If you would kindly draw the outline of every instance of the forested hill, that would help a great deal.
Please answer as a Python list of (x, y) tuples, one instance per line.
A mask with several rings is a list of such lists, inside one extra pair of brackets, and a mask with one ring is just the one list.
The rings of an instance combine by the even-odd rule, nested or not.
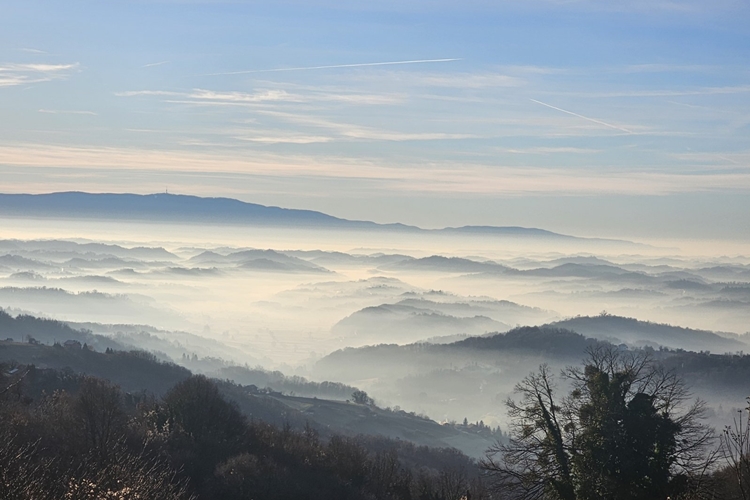
[(572, 330), (581, 334), (614, 343), (626, 343), (638, 346), (662, 346), (674, 349), (680, 348), (693, 351), (708, 351), (720, 353), (744, 351), (750, 348), (746, 338), (733, 334), (720, 335), (714, 332), (643, 321), (632, 318), (622, 317), (606, 314), (596, 316), (582, 316), (552, 323), (550, 326)]
[[(361, 434), (374, 435), (400, 439), (434, 447), (454, 447), (474, 456), (480, 456), (494, 440), (493, 436), (466, 432), (456, 428), (443, 426), (432, 420), (402, 411), (393, 411), (379, 408), (372, 403), (364, 405), (315, 397), (303, 397), (280, 393), (257, 381), (266, 378), (269, 386), (282, 387), (298, 394), (304, 391), (321, 394), (336, 392), (338, 396), (348, 386), (332, 383), (313, 383), (299, 377), (285, 377), (281, 374), (249, 370), (238, 367), (228, 367), (216, 373), (222, 379), (214, 379), (223, 396), (237, 404), (246, 416), (279, 426), (290, 425), (299, 431), (310, 425), (324, 436), (334, 433), (353, 436)], [(151, 394), (160, 398), (172, 387), (193, 375), (188, 369), (170, 362), (165, 362), (144, 351), (120, 351), (109, 349), (102, 353), (76, 346), (67, 347), (57, 344), (52, 346), (15, 342), (0, 342), (0, 365), (7, 367), (35, 367), (29, 374), (27, 390), (34, 398), (61, 389), (72, 390), (80, 376), (88, 375), (107, 380), (131, 394)], [(228, 377), (247, 382), (252, 380), (256, 383), (243, 385), (230, 381)], [(356, 388), (348, 387), (350, 391), (347, 398), (351, 398)]]
[[(143, 394), (126, 393), (105, 379), (85, 375), (0, 362), (0, 497), (11, 499), (69, 499), (140, 498), (152, 500), (183, 500), (302, 499), (345, 498), (354, 500), (426, 498), (448, 500), (450, 491), (458, 490), (481, 499), (486, 493), (479, 481), (477, 463), (454, 449), (432, 449), (407, 442), (372, 436), (349, 437), (330, 432), (323, 438), (313, 424), (298, 430), (290, 426), (290, 419), (277, 426), (255, 413), (244, 414), (226, 391), (226, 383), (219, 384), (202, 376), (189, 376), (176, 383), (158, 400)], [(271, 413), (285, 407), (270, 400), (260, 406)], [(250, 394), (242, 401), (265, 401)]]
[[(483, 370), (487, 373), (497, 372), (513, 384), (542, 362), (559, 367), (578, 364), (586, 355), (587, 350), (612, 344), (568, 329), (550, 326), (516, 328), (506, 333), (469, 338), (449, 344), (434, 344), (420, 343), (405, 345), (386, 344), (359, 348), (347, 348), (334, 352), (320, 360), (316, 366), (318, 375), (346, 381), (383, 377), (407, 377), (452, 367), (449, 373), (456, 376), (462, 370)], [(685, 378), (690, 386), (701, 389), (702, 393), (724, 394), (734, 399), (746, 397), (750, 378), (750, 355), (741, 353), (713, 354), (706, 351), (696, 352), (680, 349), (653, 348), (648, 346), (639, 349), (620, 346), (622, 350), (645, 353), (655, 361)]]
[(63, 343), (69, 340), (73, 340), (90, 346), (102, 351), (108, 348), (115, 349), (124, 349), (123, 345), (110, 338), (101, 335), (97, 335), (87, 330), (80, 330), (72, 328), (64, 322), (22, 314), (15, 317), (0, 308), (0, 340), (10, 340), (20, 342), (36, 341), (44, 344)]

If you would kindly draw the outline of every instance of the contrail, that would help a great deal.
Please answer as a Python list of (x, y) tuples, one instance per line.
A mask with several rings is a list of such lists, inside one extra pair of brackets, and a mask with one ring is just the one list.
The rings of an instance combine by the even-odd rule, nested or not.
[(309, 67), (278, 68), (274, 69), (249, 70), (230, 72), (216, 73), (206, 74), (201, 76), (212, 76), (233, 75), (259, 73), (275, 72), (296, 71), (316, 70), (323, 69), (346, 68), (376, 66), (393, 65), (416, 64), (429, 63), (450, 62), (463, 60), (459, 58), (445, 58), (443, 59), (432, 59), (416, 60), (398, 61), (384, 62), (362, 63), (334, 65), (329, 65)]
[(610, 124), (602, 121), (581, 115), (558, 107), (556, 107), (534, 99), (530, 99), (531, 101), (544, 106), (567, 114), (578, 117), (585, 120), (628, 133), (633, 134), (634, 132), (625, 128), (615, 125)]

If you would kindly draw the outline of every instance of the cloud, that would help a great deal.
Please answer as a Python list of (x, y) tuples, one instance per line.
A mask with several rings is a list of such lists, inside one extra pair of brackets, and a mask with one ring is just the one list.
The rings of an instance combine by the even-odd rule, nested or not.
[(574, 92), (546, 92), (549, 94), (557, 94), (572, 95), (591, 98), (648, 97), (667, 97), (690, 96), (727, 95), (750, 93), (750, 85), (736, 85), (734, 86), (724, 86), (678, 89), (661, 89), (637, 91), (625, 91), (599, 92), (593, 91), (588, 93)]
[(613, 73), (627, 73), (625, 74), (652, 73), (679, 72), (695, 72), (699, 73), (714, 72), (720, 68), (716, 66), (700, 65), (661, 64), (657, 64), (651, 63), (649, 64), (628, 65), (610, 68), (609, 71)]
[(180, 92), (157, 90), (141, 90), (137, 91), (131, 91), (115, 92), (114, 95), (120, 97), (128, 97), (151, 96), (178, 96), (187, 95), (187, 94)]
[(503, 153), (516, 154), (546, 155), (559, 154), (592, 154), (601, 153), (603, 150), (588, 148), (566, 147), (535, 147), (531, 148), (496, 148), (495, 151)]
[(36, 54), (48, 54), (48, 53), (42, 50), (31, 48), (20, 48), (19, 51)]
[(477, 137), (471, 134), (460, 134), (440, 132), (404, 132), (383, 130), (349, 123), (336, 122), (319, 117), (274, 111), (258, 111), (262, 114), (275, 117), (296, 124), (321, 128), (334, 131), (343, 137), (350, 139), (392, 141), (398, 142), (405, 141), (424, 141), (465, 139)]
[(334, 137), (317, 135), (306, 135), (281, 131), (245, 131), (244, 134), (232, 136), (237, 140), (251, 142), (266, 144), (302, 144), (325, 143), (333, 141)]
[(377, 190), (449, 195), (458, 193), (484, 195), (592, 195), (613, 194), (636, 195), (662, 195), (685, 192), (718, 191), (750, 191), (750, 171), (715, 172), (620, 168), (584, 168), (562, 169), (543, 167), (524, 167), (462, 162), (388, 162), (384, 160), (338, 157), (317, 157), (261, 153), (253, 150), (212, 152), (114, 148), (55, 146), (30, 144), (0, 146), (0, 165), (7, 165), (6, 170), (13, 167), (41, 167), (65, 173), (88, 171), (93, 175), (101, 175), (104, 183), (114, 167), (121, 172), (138, 172), (138, 176), (158, 178), (191, 175), (233, 176), (248, 181), (257, 176), (279, 179), (304, 177), (315, 178), (332, 185), (356, 185), (361, 182), (375, 183)]
[(155, 62), (153, 63), (144, 64), (146, 65), (141, 66), (141, 68), (145, 68), (154, 67), (166, 64), (167, 64), (171, 61), (164, 60), (166, 61)]
[(441, 59), (432, 59), (412, 60), (381, 62), (358, 63), (348, 64), (327, 65), (300, 67), (278, 68), (268, 69), (248, 70), (214, 73), (206, 74), (201, 76), (217, 76), (238, 75), (260, 73), (299, 71), (304, 71), (328, 69), (367, 67), (417, 64), (436, 63), (460, 61), (460, 58), (445, 58)]
[(294, 94), (290, 94), (283, 90), (264, 90), (253, 93), (240, 92), (234, 91), (226, 92), (222, 92), (200, 89), (196, 89), (186, 96), (198, 100), (222, 102), (254, 103), (261, 102), (273, 101), (302, 102), (303, 98)]
[(496, 87), (518, 87), (522, 86), (526, 83), (524, 79), (506, 74), (489, 72), (477, 72), (469, 73), (465, 72), (439, 73), (422, 73), (410, 72), (405, 74), (389, 73), (389, 80), (412, 86), (441, 87), (447, 88), (466, 89), (476, 89)]
[(404, 95), (348, 92), (329, 92), (315, 88), (303, 93), (291, 93), (281, 89), (261, 90), (254, 92), (228, 91), (220, 91), (201, 89), (195, 89), (190, 92), (181, 92), (157, 90), (124, 91), (114, 93), (119, 97), (144, 97), (148, 96), (165, 97), (182, 97), (182, 100), (166, 100), (171, 103), (228, 106), (250, 106), (261, 103), (278, 102), (292, 102), (296, 103), (311, 102), (336, 102), (345, 104), (366, 105), (383, 105), (400, 103), (404, 101)]
[(79, 65), (78, 63), (70, 64), (51, 64), (28, 63), (24, 64), (10, 64), (0, 65), (0, 87), (23, 85), (67, 78), (71, 71), (77, 69)]
[(91, 111), (81, 110), (58, 110), (42, 109), (37, 110), (39, 113), (54, 114), (63, 114), (86, 115), (92, 115), (96, 117), (97, 113)]

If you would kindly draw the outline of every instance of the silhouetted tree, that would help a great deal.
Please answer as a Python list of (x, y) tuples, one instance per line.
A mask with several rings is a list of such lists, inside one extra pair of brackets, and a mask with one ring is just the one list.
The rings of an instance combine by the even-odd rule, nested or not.
[(744, 410), (740, 410), (732, 425), (726, 427), (720, 435), (721, 445), (721, 454), (727, 464), (725, 469), (720, 474), (725, 481), (725, 487), (727, 495), (737, 499), (746, 500), (750, 499), (750, 398), (748, 398), (748, 407)]
[(126, 419), (122, 404), (122, 394), (118, 387), (104, 380), (93, 377), (85, 377), (82, 382), (77, 396), (74, 402), (74, 410), (79, 419), (83, 433), (90, 448), (94, 450), (102, 457), (106, 456), (116, 441), (124, 436)]
[(545, 365), (517, 385), (515, 391), (520, 397), (519, 402), (509, 399), (507, 405), (512, 422), (510, 443), (493, 446), (482, 466), (495, 477), (497, 486), (523, 499), (555, 498), (565, 500), (590, 500), (606, 498), (616, 500), (656, 500), (687, 491), (698, 483), (712, 458), (710, 448), (713, 441), (713, 432), (701, 422), (704, 410), (700, 400), (688, 405), (689, 394), (680, 380), (671, 373), (663, 371), (644, 354), (618, 351), (615, 347), (599, 346), (589, 350), (584, 369), (570, 368), (563, 375), (574, 387), (567, 397), (560, 398), (553, 378)]
[(352, 393), (351, 398), (352, 396), (352, 401), (358, 404), (366, 405), (370, 405), (374, 403), (374, 402), (365, 391), (357, 390)]

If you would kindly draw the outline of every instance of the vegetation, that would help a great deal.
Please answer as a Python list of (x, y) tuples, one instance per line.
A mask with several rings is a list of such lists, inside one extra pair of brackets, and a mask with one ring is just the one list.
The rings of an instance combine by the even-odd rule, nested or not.
[[(468, 494), (483, 499), (485, 495), (476, 464), (455, 450), (435, 450), (380, 438), (334, 436), (324, 440), (310, 427), (300, 432), (259, 421), (248, 421), (235, 404), (225, 400), (216, 384), (204, 376), (191, 376), (174, 385), (161, 399), (122, 392), (118, 386), (98, 378), (25, 366), (4, 367), (0, 394), (0, 498), (29, 499), (164, 499), (329, 498), (456, 499)], [(47, 387), (58, 385), (59, 389), (31, 398), (28, 390), (42, 379)]]
[(690, 395), (679, 377), (654, 361), (647, 351), (627, 352), (610, 345), (590, 348), (583, 368), (568, 368), (562, 375), (570, 390), (563, 398), (559, 396), (557, 383), (545, 364), (515, 387), (519, 400), (510, 399), (506, 402), (512, 422), (509, 442), (492, 447), (481, 466), (492, 476), (494, 490), (511, 498), (529, 499), (592, 500), (605, 498), (615, 500), (659, 500), (681, 498), (750, 499), (750, 430), (743, 412), (718, 438), (713, 430), (703, 423), (705, 408), (701, 400), (690, 402)]
[[(750, 406), (737, 414), (733, 424), (716, 433), (704, 423), (704, 404), (691, 398), (684, 383), (745, 391), (750, 370), (750, 355), (648, 349), (630, 350), (587, 338), (565, 329), (519, 328), (506, 335), (465, 340), (452, 347), (480, 351), (561, 351), (566, 358), (584, 349), (588, 355), (582, 367), (566, 369), (557, 379), (546, 364), (515, 386), (517, 398), (506, 401), (511, 421), (507, 434), (478, 422), (445, 426), (499, 440), (480, 465), (453, 449), (429, 448), (379, 437), (344, 435), (345, 429), (313, 420), (316, 412), (292, 411), (272, 389), (207, 378), (141, 351), (92, 351), (84, 345), (46, 346), (28, 342), (0, 342), (0, 358), (17, 360), (0, 366), (0, 499), (183, 499), (316, 498), (455, 500), (463, 499), (558, 500), (653, 500), (678, 499), (750, 500)], [(384, 418), (368, 393), (342, 384), (316, 383), (278, 373), (229, 366), (222, 374), (235, 374), (284, 388), (348, 398), (355, 404), (334, 403)], [(446, 346), (415, 345), (409, 351), (444, 350)], [(58, 324), (37, 320), (52, 333)], [(20, 317), (11, 321), (32, 322), (37, 318)], [(405, 413), (396, 407), (390, 414)]]

